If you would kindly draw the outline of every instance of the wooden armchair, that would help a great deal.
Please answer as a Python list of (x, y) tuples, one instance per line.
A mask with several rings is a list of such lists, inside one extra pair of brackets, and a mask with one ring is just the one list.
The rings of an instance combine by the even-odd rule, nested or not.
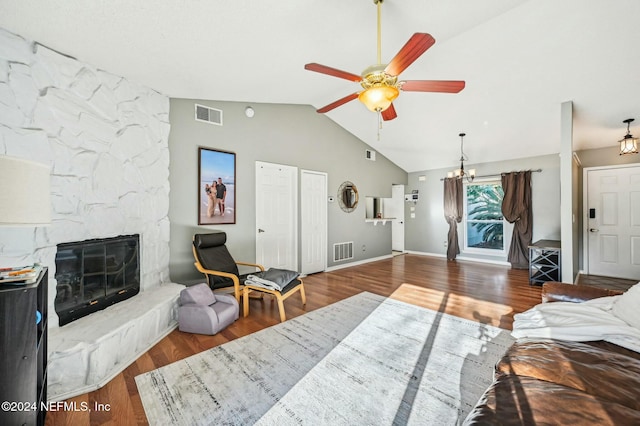
[(195, 234), (193, 238), (193, 252), (195, 260), (195, 266), (197, 270), (204, 274), (207, 280), (209, 287), (213, 290), (228, 289), (233, 288), (235, 298), (240, 303), (241, 294), (247, 274), (240, 275), (238, 265), (253, 267), (260, 271), (264, 271), (264, 267), (258, 264), (245, 262), (235, 261), (229, 252), (226, 246), (226, 232), (216, 232), (207, 234)]
[(283, 301), (293, 294), (299, 291), (302, 301), (302, 305), (306, 305), (306, 297), (302, 280), (297, 278), (287, 284), (280, 290), (266, 288), (246, 283), (247, 276), (254, 274), (259, 275), (258, 271), (243, 274), (239, 273), (238, 265), (253, 267), (261, 272), (266, 271), (262, 265), (253, 263), (235, 261), (226, 247), (226, 233), (221, 231), (207, 234), (195, 234), (193, 238), (193, 253), (197, 270), (204, 274), (207, 279), (207, 283), (212, 290), (226, 289), (233, 288), (236, 299), (240, 304), (241, 290), (244, 302), (243, 315), (247, 317), (249, 310), (249, 293), (254, 292), (259, 293), (262, 300), (262, 294), (271, 294), (277, 301), (281, 322), (286, 320)]

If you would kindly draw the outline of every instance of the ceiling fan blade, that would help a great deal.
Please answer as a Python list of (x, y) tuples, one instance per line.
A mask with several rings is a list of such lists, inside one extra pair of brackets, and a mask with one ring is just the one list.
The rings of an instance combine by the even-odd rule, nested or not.
[(360, 82), (362, 79), (362, 77), (358, 75), (327, 66), (315, 63), (309, 63), (304, 66), (304, 69), (317, 72), (344, 79), (355, 82)]
[(401, 49), (386, 67), (385, 72), (390, 75), (397, 76), (410, 65), (435, 43), (435, 39), (429, 34), (425, 33), (415, 33)]
[(401, 89), (404, 91), (425, 92), (459, 93), (465, 86), (465, 81), (434, 80), (411, 80), (403, 82)]
[(382, 117), (384, 121), (389, 121), (394, 119), (398, 116), (396, 112), (393, 104), (391, 104), (388, 108), (381, 113)]
[(348, 102), (357, 98), (358, 98), (359, 93), (355, 93), (351, 94), (344, 97), (340, 99), (317, 110), (318, 113), (325, 113)]

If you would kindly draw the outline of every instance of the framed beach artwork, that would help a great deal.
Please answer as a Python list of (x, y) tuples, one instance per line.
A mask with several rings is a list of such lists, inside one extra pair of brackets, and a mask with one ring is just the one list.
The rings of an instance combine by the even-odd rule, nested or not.
[(199, 147), (198, 182), (198, 225), (236, 224), (236, 214), (235, 207), (236, 199), (235, 195), (236, 167), (236, 153)]

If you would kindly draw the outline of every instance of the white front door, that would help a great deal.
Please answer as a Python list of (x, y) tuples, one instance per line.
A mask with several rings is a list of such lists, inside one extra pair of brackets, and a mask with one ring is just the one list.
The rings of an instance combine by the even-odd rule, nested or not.
[(404, 198), (405, 185), (392, 185), (392, 197), (390, 205), (391, 209), (385, 213), (390, 217), (394, 218), (392, 222), (392, 250), (395, 251), (404, 252), (405, 241), (404, 214), (404, 207), (405, 203)]
[(298, 270), (297, 245), (298, 238), (297, 231), (297, 168), (289, 166), (256, 161), (256, 262), (268, 268), (272, 267), (281, 269)]
[(587, 197), (585, 217), (586, 239), (588, 258), (587, 270), (589, 274), (632, 279), (640, 279), (640, 166), (630, 167), (587, 169)]
[(303, 170), (301, 175), (301, 273), (305, 275), (326, 270), (327, 262), (327, 196), (327, 173)]

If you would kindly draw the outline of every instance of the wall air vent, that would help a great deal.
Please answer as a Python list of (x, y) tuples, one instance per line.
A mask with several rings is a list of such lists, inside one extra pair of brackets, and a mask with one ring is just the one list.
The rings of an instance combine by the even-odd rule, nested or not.
[(376, 161), (376, 152), (371, 150), (366, 150), (365, 153), (365, 158), (368, 160), (372, 161)]
[(197, 121), (206, 122), (210, 124), (221, 125), (223, 124), (223, 111), (218, 109), (212, 108), (197, 104), (195, 104), (195, 120)]
[(335, 262), (354, 258), (353, 246), (354, 242), (344, 242), (342, 243), (335, 243), (333, 246), (334, 257), (333, 261)]

